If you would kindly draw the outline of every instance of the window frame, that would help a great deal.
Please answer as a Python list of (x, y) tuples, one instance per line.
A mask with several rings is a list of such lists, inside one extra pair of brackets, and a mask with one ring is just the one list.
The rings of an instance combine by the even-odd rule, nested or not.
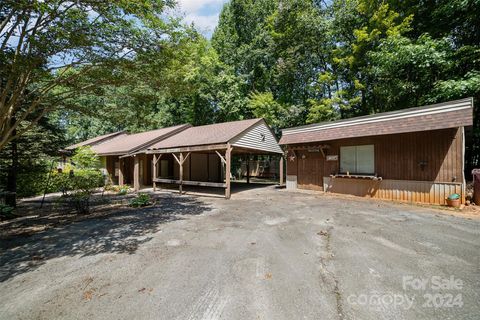
[[(360, 145), (344, 145), (339, 147), (339, 173), (342, 174), (346, 174), (348, 170), (343, 170), (342, 162), (345, 155), (343, 157), (342, 154), (342, 148), (354, 148), (354, 164), (355, 170), (353, 171), (348, 171), (349, 176), (350, 175), (357, 175), (374, 176), (375, 174), (375, 145), (373, 144), (364, 144)], [(372, 164), (372, 172), (360, 172), (358, 169), (358, 155), (357, 148), (360, 147), (370, 147), (371, 145), (372, 153), (372, 158), (371, 156)]]

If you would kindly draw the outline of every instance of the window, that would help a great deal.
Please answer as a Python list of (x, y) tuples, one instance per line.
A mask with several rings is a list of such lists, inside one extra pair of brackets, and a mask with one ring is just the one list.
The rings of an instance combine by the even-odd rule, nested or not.
[(340, 147), (340, 173), (363, 174), (375, 174), (374, 163), (374, 145), (363, 145), (361, 146), (350, 146)]

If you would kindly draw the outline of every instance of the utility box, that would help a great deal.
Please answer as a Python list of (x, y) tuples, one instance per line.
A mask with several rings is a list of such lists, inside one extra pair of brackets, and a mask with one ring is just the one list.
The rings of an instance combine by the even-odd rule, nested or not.
[(473, 171), (472, 169), (473, 183), (473, 201), (476, 205), (480, 205), (480, 169), (474, 169)]

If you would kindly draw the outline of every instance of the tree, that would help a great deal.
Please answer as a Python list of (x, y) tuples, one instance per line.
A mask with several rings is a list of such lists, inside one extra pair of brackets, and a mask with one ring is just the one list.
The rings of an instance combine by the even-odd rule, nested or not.
[[(15, 207), (17, 197), (33, 196), (39, 194), (44, 191), (46, 178), (51, 167), (51, 162), (56, 158), (59, 149), (65, 145), (65, 134), (62, 128), (57, 125), (57, 120), (45, 117), (39, 120), (36, 126), (21, 136), (7, 144), (5, 148), (0, 151), (0, 190), (5, 186), (7, 192), (6, 203), (12, 207)], [(19, 125), (21, 128), (28, 125), (28, 122)]]
[[(173, 25), (160, 16), (166, 8), (174, 5), (172, 0), (156, 0), (95, 1), (91, 0), (73, 1), (51, 0), (44, 1), (32, 0), (4, 0), (0, 8), (0, 149), (4, 148), (6, 144), (31, 129), (46, 114), (57, 107), (61, 101), (97, 86), (100, 81), (110, 81), (111, 69), (120, 63), (126, 63), (137, 53), (150, 48), (160, 49), (163, 43), (168, 42), (171, 38), (167, 36), (172, 31)], [(78, 81), (80, 77), (98, 80), (94, 82)], [(26, 120), (30, 122), (28, 126), (20, 127)]]

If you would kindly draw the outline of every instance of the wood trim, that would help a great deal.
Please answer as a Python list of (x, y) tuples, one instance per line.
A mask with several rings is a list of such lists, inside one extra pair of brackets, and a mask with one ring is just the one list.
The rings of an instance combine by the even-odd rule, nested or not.
[(124, 160), (123, 158), (119, 158), (119, 173), (118, 182), (120, 186), (123, 186), (124, 184)]
[(148, 150), (147, 153), (151, 154), (158, 153), (156, 154), (163, 153), (171, 153), (188, 152), (207, 151), (222, 150), (227, 148), (227, 144), (215, 144), (211, 145), (195, 146), (184, 147), (174, 148), (162, 149), (152, 150)]
[(201, 181), (180, 180), (172, 179), (157, 178), (156, 180), (155, 178), (155, 182), (159, 183), (172, 184), (179, 184), (195, 186), (200, 186), (213, 187), (224, 188), (226, 187), (226, 183), (205, 182)]
[(181, 162), (179, 158), (177, 158), (177, 157), (173, 152), (172, 155), (179, 165), (181, 165)]
[(305, 150), (318, 148), (318, 149), (322, 150), (322, 154), (323, 153), (323, 149), (329, 149), (332, 147), (328, 144), (323, 144), (319, 145), (299, 145), (295, 146), (293, 145), (289, 145), (287, 148), (287, 150), (293, 150), (291, 151), (300, 150)]
[(223, 164), (226, 164), (226, 160), (225, 159), (218, 151), (215, 151), (216, 153), (220, 158)]
[(279, 170), (280, 181), (279, 185), (282, 186), (284, 185), (284, 160), (283, 156), (280, 157)]
[(140, 157), (136, 156), (134, 158), (134, 190), (137, 191), (140, 189), (140, 185), (139, 176), (140, 174), (139, 169), (140, 165), (139, 162), (139, 158)]
[(231, 169), (231, 153), (233, 148), (232, 148), (230, 144), (227, 145), (226, 156), (226, 160), (225, 179), (226, 183), (225, 196), (226, 199), (230, 199), (231, 195), (231, 183), (230, 179)]
[(155, 161), (155, 154), (154, 157), (154, 164), (157, 165), (157, 164), (160, 160), (163, 154), (159, 154), (156, 159)]

